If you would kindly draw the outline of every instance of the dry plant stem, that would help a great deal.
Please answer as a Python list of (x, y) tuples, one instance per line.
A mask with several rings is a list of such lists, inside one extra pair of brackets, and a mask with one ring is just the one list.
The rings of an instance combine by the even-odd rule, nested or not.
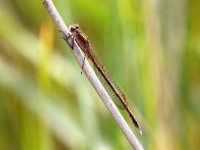
[[(110, 97), (106, 91), (103, 86), (94, 72), (92, 68), (89, 64), (87, 60), (85, 60), (83, 70), (85, 73), (85, 74), (97, 92), (99, 96), (100, 96), (104, 103), (112, 114), (117, 123), (120, 127), (126, 137), (131, 145), (135, 150), (143, 150), (143, 148), (142, 146), (130, 128), (123, 117)], [(50, 0), (43, 0), (43, 3), (47, 10), (54, 21), (58, 29), (70, 47), (72, 47), (72, 38), (65, 38), (67, 37), (71, 36), (70, 35), (69, 31), (63, 20), (56, 9), (52, 1)], [(76, 43), (75, 42), (73, 51), (72, 52), (80, 66), (82, 66), (82, 64), (84, 57)]]

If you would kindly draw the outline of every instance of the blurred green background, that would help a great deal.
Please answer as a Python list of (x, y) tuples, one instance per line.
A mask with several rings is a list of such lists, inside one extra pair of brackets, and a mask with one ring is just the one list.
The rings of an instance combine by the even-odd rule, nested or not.
[[(130, 107), (136, 115), (143, 130), (142, 137), (136, 132), (127, 114), (123, 111), (122, 113), (146, 150), (197, 150), (200, 146), (200, 21), (200, 0), (163, 0), (159, 1), (133, 0), (55, 0), (55, 5), (68, 26), (73, 23), (78, 23), (82, 29), (88, 36), (95, 50), (110, 73), (119, 84), (127, 95)], [(40, 0), (0, 0), (0, 150), (7, 150), (113, 150), (132, 149), (118, 126), (86, 78), (72, 55), (71, 50), (61, 38), (52, 21)]]

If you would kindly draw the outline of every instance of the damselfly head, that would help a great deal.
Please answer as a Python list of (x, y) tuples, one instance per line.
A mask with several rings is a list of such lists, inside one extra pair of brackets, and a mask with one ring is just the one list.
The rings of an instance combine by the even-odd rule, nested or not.
[(77, 24), (73, 24), (72, 26), (71, 24), (70, 31), (71, 33), (72, 31), (72, 33), (79, 29), (79, 25)]

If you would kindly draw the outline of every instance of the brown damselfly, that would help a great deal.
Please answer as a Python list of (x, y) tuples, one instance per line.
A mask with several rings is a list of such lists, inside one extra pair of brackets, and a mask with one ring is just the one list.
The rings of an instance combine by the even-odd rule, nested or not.
[[(85, 54), (92, 62), (93, 63), (95, 72), (104, 86), (110, 96), (114, 101), (117, 106), (122, 109), (125, 109), (129, 115), (132, 121), (138, 132), (142, 133), (140, 126), (136, 120), (133, 114), (129, 108), (128, 105), (125, 94), (123, 92), (111, 77), (107, 70), (106, 69), (102, 64), (95, 53), (89, 41), (87, 36), (81, 31), (78, 25), (79, 24), (73, 24), (70, 28), (70, 32), (73, 34), (71, 35), (73, 39), (72, 47), (73, 49), (74, 41), (75, 41)], [(83, 64), (84, 66), (84, 62), (83, 60)], [(85, 56), (84, 59), (85, 61)]]

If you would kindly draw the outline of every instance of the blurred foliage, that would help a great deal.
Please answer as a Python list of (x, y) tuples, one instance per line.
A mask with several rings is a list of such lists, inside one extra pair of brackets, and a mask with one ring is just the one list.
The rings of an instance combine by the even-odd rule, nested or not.
[[(200, 1), (194, 0), (165, 0), (159, 1), (117, 0), (75, 0), (62, 0), (54, 2), (67, 25), (77, 22), (89, 37), (90, 41), (111, 74), (121, 86), (127, 95), (130, 106), (136, 115), (143, 129), (142, 137), (131, 126), (146, 150), (167, 150), (198, 149), (200, 145), (200, 29)], [(0, 150), (66, 150), (70, 149), (85, 150), (111, 150), (131, 149), (130, 145), (88, 81), (81, 73), (81, 69), (74, 60), (71, 50), (60, 37), (51, 19), (42, 4), (41, 0), (7, 0), (0, 0), (0, 118)], [(125, 112), (122, 112), (129, 124), (131, 125), (131, 121)]]

